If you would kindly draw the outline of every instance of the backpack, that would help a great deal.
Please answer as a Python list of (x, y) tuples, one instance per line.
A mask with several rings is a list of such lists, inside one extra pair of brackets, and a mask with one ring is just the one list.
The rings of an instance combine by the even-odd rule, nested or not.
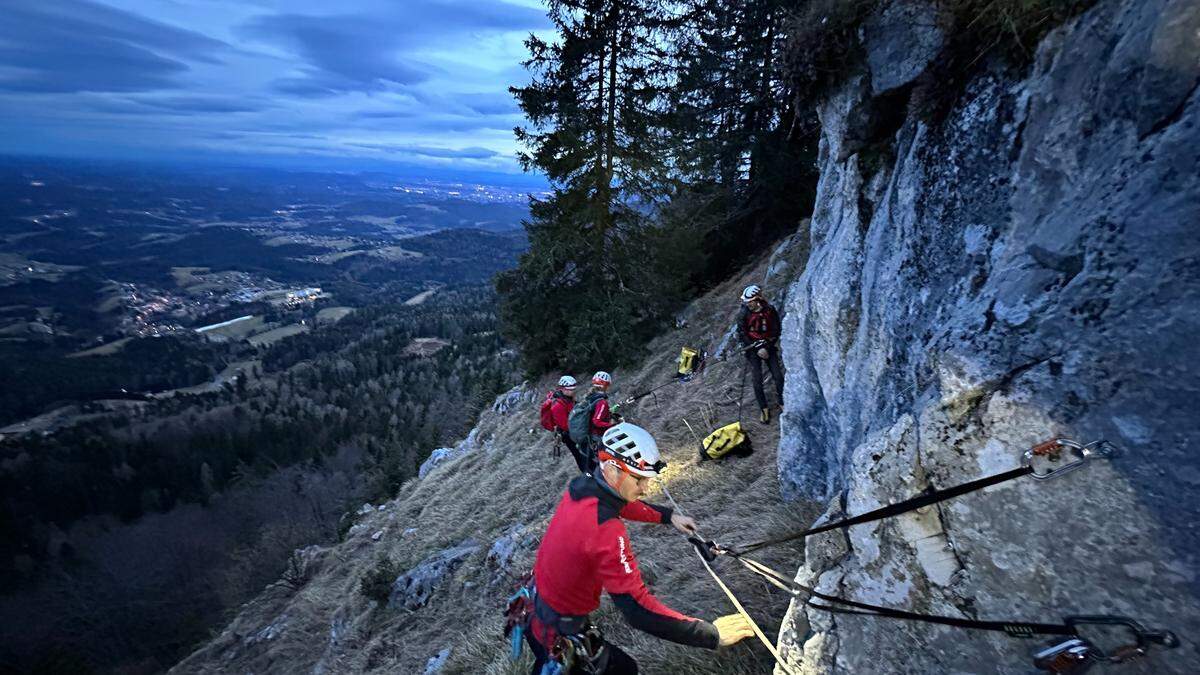
[(552, 432), (555, 428), (552, 409), (556, 397), (557, 391), (550, 391), (547, 395), (540, 407), (540, 422), (542, 427)]
[(569, 414), (568, 423), (568, 434), (571, 440), (581, 448), (589, 447), (591, 439), (591, 420), (596, 404), (599, 400), (607, 398), (607, 394), (602, 392), (594, 392), (581, 402), (576, 403)]
[(735, 422), (719, 428), (708, 435), (703, 441), (700, 450), (700, 461), (719, 459), (729, 454), (734, 454), (740, 456), (747, 456), (753, 452), (751, 441), (742, 429), (740, 422)]

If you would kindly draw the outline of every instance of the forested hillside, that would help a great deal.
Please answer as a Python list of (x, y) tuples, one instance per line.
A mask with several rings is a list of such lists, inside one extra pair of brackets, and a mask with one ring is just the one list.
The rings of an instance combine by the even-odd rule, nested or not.
[[(294, 548), (335, 537), (343, 514), (358, 502), (389, 497), (433, 449), (463, 436), (473, 423), (475, 414), (516, 377), (516, 358), (495, 331), (494, 293), (484, 285), (443, 288), (422, 304), (382, 303), (358, 309), (336, 323), (279, 341), (228, 385), (208, 393), (185, 393), (129, 405), (124, 412), (101, 415), (53, 433), (16, 436), (1, 441), (0, 530), (5, 598), (0, 607), (5, 622), (35, 613), (19, 640), (7, 641), (3, 662), (26, 666), (40, 662), (57, 672), (135, 663), (165, 668), (224, 611), (279, 576)], [(80, 603), (75, 590), (85, 588), (90, 601)]]

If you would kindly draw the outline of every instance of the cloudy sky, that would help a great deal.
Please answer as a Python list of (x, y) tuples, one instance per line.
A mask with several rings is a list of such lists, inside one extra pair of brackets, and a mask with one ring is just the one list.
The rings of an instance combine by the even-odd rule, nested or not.
[(545, 32), (549, 26), (538, 0), (0, 0), (0, 152), (122, 158), (268, 160), (275, 165), (369, 167), (385, 162), (476, 171), (518, 172), (512, 130), (522, 119), (506, 87), (526, 81), (523, 40), (530, 32)]

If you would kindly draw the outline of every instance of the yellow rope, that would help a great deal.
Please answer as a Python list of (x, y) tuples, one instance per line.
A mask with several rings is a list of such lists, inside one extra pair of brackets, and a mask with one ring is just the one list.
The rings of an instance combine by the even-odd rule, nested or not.
[(735, 596), (715, 572), (701, 553), (697, 549), (696, 554), (706, 569), (740, 614), (746, 619), (756, 636), (772, 655), (782, 670), (788, 675), (796, 675), (794, 671), (784, 662), (774, 645), (765, 635)]

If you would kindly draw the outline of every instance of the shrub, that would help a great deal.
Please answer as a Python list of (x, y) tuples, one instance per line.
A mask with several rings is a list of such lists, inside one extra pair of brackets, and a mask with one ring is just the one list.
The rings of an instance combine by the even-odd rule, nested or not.
[(388, 602), (393, 584), (400, 574), (400, 569), (396, 562), (387, 556), (381, 556), (377, 561), (374, 567), (367, 572), (360, 580), (359, 591), (361, 595), (382, 605)]

